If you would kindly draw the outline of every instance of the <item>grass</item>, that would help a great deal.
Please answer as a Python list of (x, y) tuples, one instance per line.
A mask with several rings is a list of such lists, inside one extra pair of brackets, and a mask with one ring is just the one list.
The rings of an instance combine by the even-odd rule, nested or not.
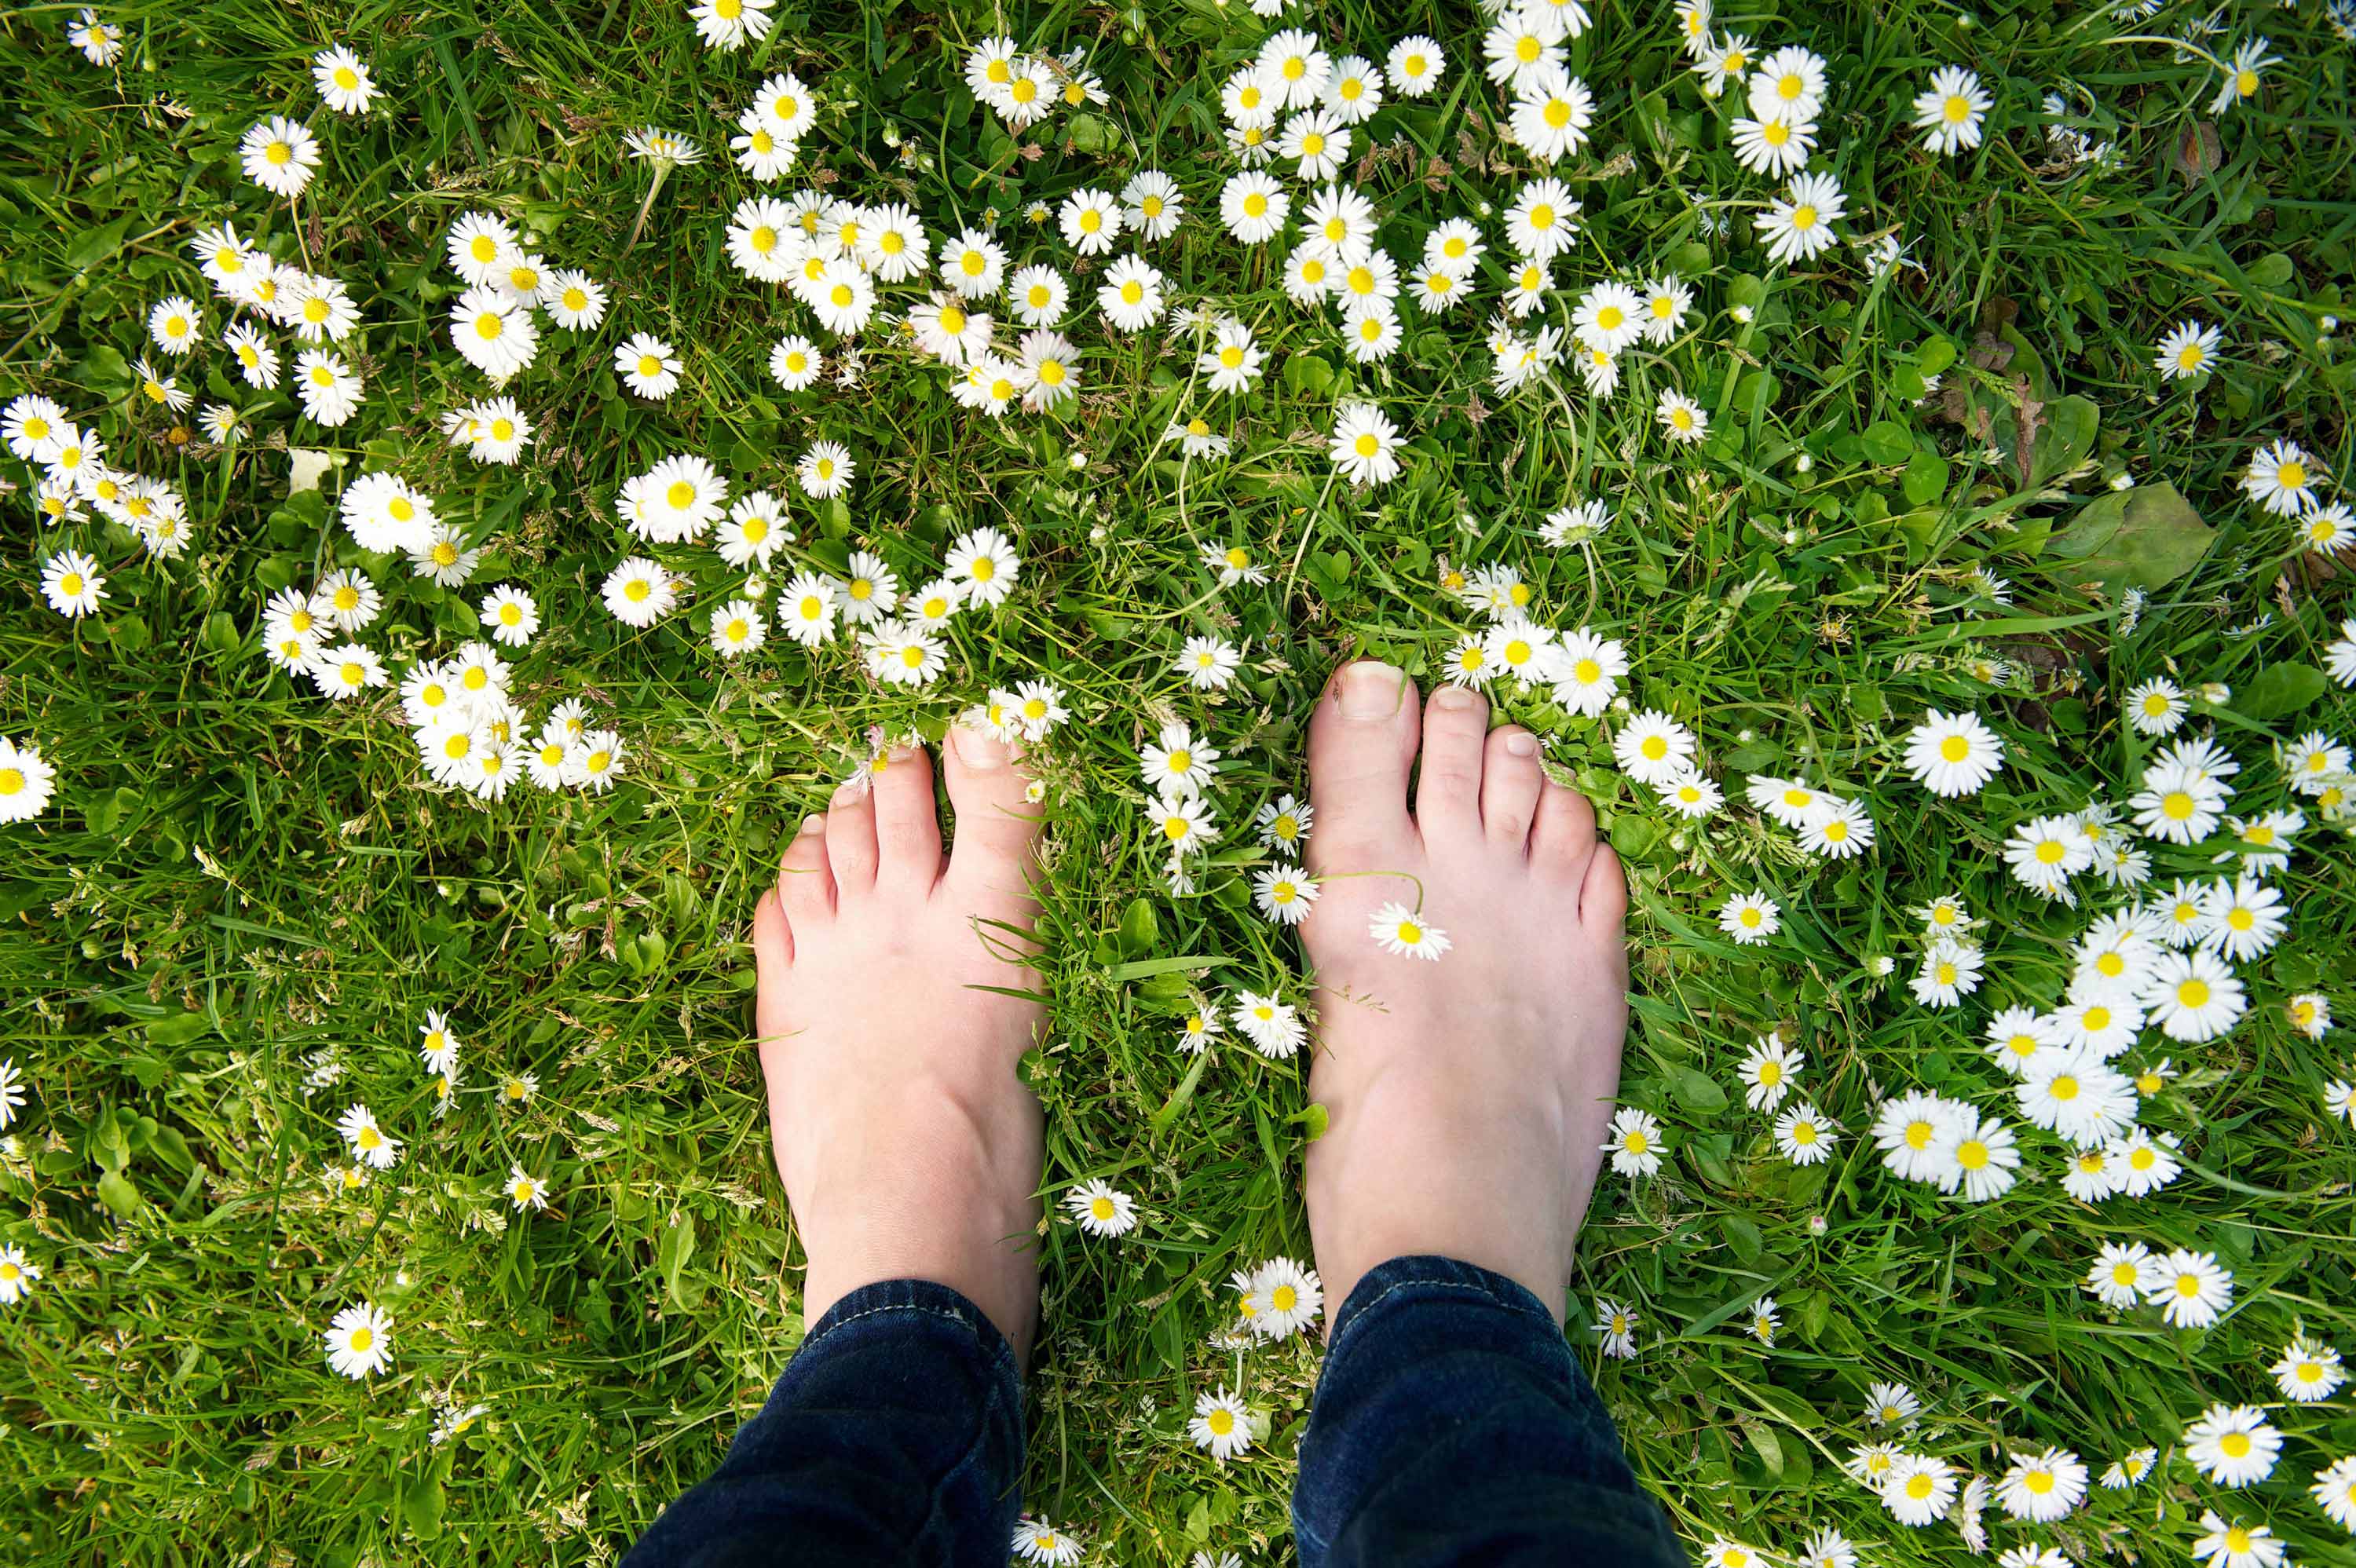
[[(955, 83), (989, 7), (778, 11), (774, 38), (746, 57), (703, 52), (679, 5), (348, 8), (204, 0), (111, 12), (134, 37), (119, 69), (90, 68), (63, 47), (70, 10), (0, 16), (0, 66), (17, 87), (0, 155), (0, 393), (33, 388), (98, 423), (120, 458), (185, 488), (197, 542), (176, 564), (139, 560), (120, 528), (77, 525), (109, 566), (105, 613), (70, 624), (42, 607), (23, 494), (6, 497), (0, 733), (38, 741), (61, 793), (37, 823), (5, 829), (0, 1053), (33, 1085), (0, 1172), (0, 1223), (48, 1277), (0, 1317), (5, 1555), (27, 1563), (607, 1562), (716, 1459), (801, 1332), (793, 1225), (769, 1164), (744, 944), (782, 827), (823, 797), (879, 731), (934, 733), (985, 685), (1045, 672), (1076, 720), (1044, 767), (1055, 872), (1044, 976), (1057, 1021), (1030, 1070), (1049, 1113), (1049, 1192), (1101, 1174), (1140, 1198), (1140, 1231), (1117, 1245), (1055, 1222), (1026, 1495), (1085, 1533), (1092, 1561), (1178, 1563), (1201, 1547), (1289, 1555), (1286, 1496), (1316, 1373), (1299, 1341), (1239, 1357), (1205, 1348), (1232, 1313), (1228, 1272), (1278, 1252), (1307, 1257), (1300, 1156), (1316, 1121), (1297, 1065), (1229, 1047), (1195, 1070), (1171, 1048), (1195, 990), (1300, 984), (1293, 944), (1252, 919), (1234, 831), (1174, 899), (1141, 833), (1133, 748), (1165, 712), (1207, 723), (1224, 823), (1302, 785), (1301, 720), (1324, 672), (1355, 651), (1429, 675), (1470, 620), (1436, 585), (1444, 562), (1515, 565), (1549, 624), (1592, 623), (1625, 641), (1637, 703), (1670, 709), (1728, 782), (1804, 769), (1868, 801), (1878, 851), (1846, 869), (1738, 811), (1678, 828), (1613, 770), (1607, 732), (1537, 692), (1499, 705), (1547, 736), (1630, 865), (1637, 958), (1626, 1100), (1663, 1115), (1670, 1168), (1644, 1184), (1608, 1179), (1582, 1243), (1576, 1307), (1614, 1297), (1644, 1318), (1638, 1358), (1597, 1380), (1638, 1467), (1697, 1543), (1721, 1534), (1794, 1554), (1819, 1524), (1872, 1543), (1873, 1563), (1953, 1560), (1950, 1528), (1903, 1531), (1841, 1473), (1868, 1380), (1907, 1381), (1926, 1396), (1914, 1442), (1993, 1479), (2011, 1447), (2077, 1449), (2098, 1468), (2211, 1401), (2269, 1400), (2266, 1368), (2297, 1323), (2356, 1353), (2351, 1130), (2325, 1117), (2321, 1084), (2350, 1076), (2344, 1034), (2307, 1040), (2280, 1005), (2308, 989), (2356, 1015), (2356, 903), (2344, 830), (2314, 829), (2285, 880), (2293, 939), (2247, 969), (2252, 1016), (2229, 1039), (2170, 1051), (2179, 1073), (2144, 1117), (2185, 1139), (2186, 1179), (2159, 1197), (2098, 1210), (2063, 1194), (2053, 1140), (2029, 1133), (2029, 1180), (1985, 1209), (1962, 1208), (1882, 1172), (1854, 1136), (1830, 1166), (1794, 1170), (1733, 1098), (1733, 1062), (1779, 1027), (1853, 1136), (1883, 1090), (1925, 1085), (1996, 1103), (1980, 1003), (2045, 1003), (2082, 922), (2003, 876), (1997, 848), (2017, 820), (2123, 798), (2149, 744), (2120, 723), (2118, 698), (2160, 674), (2231, 685), (2204, 716), (2262, 778), (2269, 741), (2356, 720), (2312, 672), (2355, 595), (2233, 482), (2265, 438), (2300, 440), (2331, 475), (2349, 472), (2350, 56), (2313, 7), (2252, 7), (2207, 43), (2263, 27), (2287, 62), (2201, 140), (2213, 72), (2152, 44), (2199, 17), (2181, 3), (2131, 26), (2097, 8), (1771, 7), (1719, 19), (1831, 60), (1847, 231), (1901, 229), (1921, 268), (1871, 282), (1854, 251), (1789, 273), (1750, 234), (1764, 182), (1739, 173), (1660, 7), (1607, 5), (1573, 52), (1601, 98), (1595, 144), (1567, 167), (1589, 210), (1569, 286), (1675, 268), (1701, 313), (1607, 404), (1565, 385), (1499, 397), (1477, 319), (1409, 316), (1404, 353), (1355, 369), (1277, 288), (1278, 253), (1244, 254), (1215, 229), (1217, 82), (1260, 35), (1240, 6), (1052, 5), (1003, 24), (1026, 44), (1087, 48), (1112, 102), (1017, 148)], [(996, 424), (952, 407), (937, 371), (876, 342), (858, 387), (781, 395), (762, 371), (768, 342), (799, 312), (726, 265), (720, 235), (750, 185), (724, 162), (679, 171), (625, 254), (646, 171), (619, 149), (649, 121), (718, 147), (763, 73), (790, 66), (825, 101), (793, 185), (915, 201), (934, 235), (995, 211), (1021, 253), (1065, 251), (1022, 216), (1082, 185), (1166, 167), (1194, 217), (1158, 250), (1174, 300), (1222, 302), (1262, 336), (1272, 373), (1251, 399), (1215, 406), (1170, 334), (1073, 333), (1087, 353), (1080, 402)], [(595, 597), (625, 540), (609, 503), (620, 479), (674, 450), (783, 493), (811, 439), (844, 441), (862, 464), (849, 504), (794, 502), (799, 559), (838, 566), (854, 545), (927, 576), (949, 537), (983, 522), (1010, 532), (1023, 584), (1002, 611), (958, 622), (936, 690), (874, 688), (841, 646), (720, 667), (695, 613), (631, 633)], [(519, 792), (495, 807), (424, 787), (391, 703), (327, 704), (260, 653), (264, 591), (371, 566), (389, 603), (368, 640), (391, 656), (444, 651), (473, 631), (472, 599), (515, 580), (538, 593), (548, 628), (516, 663), (533, 711), (579, 693), (624, 731), (629, 778), (605, 796)], [(126, 400), (148, 306), (173, 291), (204, 296), (184, 243), (229, 216), (350, 284), (365, 316), (369, 405), (341, 433), (294, 421), (281, 396), (231, 452), (175, 445)], [(514, 391), (543, 432), (516, 470), (455, 460), (433, 428), (482, 385), (447, 349), (441, 236), (460, 213), (494, 208), (616, 292), (594, 341), (554, 332)], [(1376, 57), (1409, 25), (1438, 36), (1454, 62), (1449, 88), (1387, 111), (1362, 180), (1402, 254), (1430, 223), (1512, 196), (1520, 167), (1462, 68), (1478, 56), (1475, 19), (1422, 6), (1321, 6), (1320, 32)], [(2276, 1409), (2289, 1435), (2276, 1474), (2252, 1494), (2219, 1493), (2180, 1461), (2047, 1532), (1995, 1523), (1997, 1544), (2178, 1560), (2204, 1507), (2266, 1518), (2302, 1563), (2356, 1563), (2304, 1494), (2308, 1472), (2356, 1446), (2348, 1401)], [(446, 592), (363, 558), (291, 495), (284, 445), (335, 452), (329, 493), (367, 466), (397, 467), (485, 548), (468, 589)], [(2115, 1237), (2213, 1249), (2236, 1271), (2233, 1313), (2206, 1333), (2112, 1316), (2078, 1288), (2097, 1244)], [(1959, 891), (1992, 925), (1988, 987), (1959, 1016), (1905, 997), (1910, 909)], [(1976, 708), (2014, 748), (1985, 795), (1935, 803), (1895, 763), (1927, 706)], [(1373, 396), (1414, 439), (1407, 476), (1372, 494), (1329, 483), (1323, 436), (1336, 397)], [(1907, 102), (1936, 63), (1975, 64), (1998, 98), (1987, 145), (1933, 160), (1906, 134)], [(321, 130), (328, 160), (294, 213), (239, 177), (235, 140), (284, 105)], [(1272, 1420), (1260, 1449), (1222, 1470), (1185, 1446), (1182, 1422), (1198, 1391), (1238, 1383)], [(351, 1100), (412, 1143), (399, 1168), (350, 1195), (319, 1180)], [(318, 1334), (362, 1296), (392, 1315), (397, 1356), (367, 1385), (332, 1374)], [(308, 56), (337, 38), (391, 91), (359, 123), (318, 109)], [(637, 330), (677, 344), (686, 385), (649, 407), (616, 386), (610, 347)], [(2186, 315), (2226, 328), (2226, 362), (2199, 386), (2162, 385), (2150, 345)], [(448, 1118), (415, 1065), (418, 1022), (444, 1007), (466, 1042), (468, 1077)], [(1185, 635), (1247, 642), (1245, 677), (1221, 699), (1186, 693), (1168, 672)], [(2117, 161), (2077, 170), (2045, 142), (2042, 91), (2062, 88)], [(1716, 933), (1717, 905), (1762, 886), (1783, 902), (1776, 943), (1740, 951)], [(2154, 502), (2110, 556), (2077, 523), (2128, 475)], [(1238, 437), (1239, 456), (1183, 466), (1156, 445), (1198, 408)], [(1665, 450), (1653, 394), (1676, 386), (1713, 411), (1696, 453)], [(1545, 511), (1590, 495), (1620, 519), (1585, 546), (1535, 539)], [(1274, 580), (1217, 592), (1197, 546), (1247, 543)], [(511, 1220), (498, 1191), (512, 1163), (553, 1179), (550, 1211)], [(1751, 1300), (1772, 1293), (1787, 1328), (1771, 1352), (1740, 1332)], [(659, 552), (723, 599), (736, 582), (706, 549)], [(428, 1441), (438, 1409), (481, 1401), (489, 1413), (447, 1444)], [(1971, 570), (2008, 579), (2009, 608), (1975, 602)], [(498, 1076), (530, 1072), (528, 1106), (496, 1100)], [(2162, 850), (2162, 875), (2205, 870), (2205, 856)], [(2123, 613), (2122, 581), (2150, 581), (2139, 616)]]

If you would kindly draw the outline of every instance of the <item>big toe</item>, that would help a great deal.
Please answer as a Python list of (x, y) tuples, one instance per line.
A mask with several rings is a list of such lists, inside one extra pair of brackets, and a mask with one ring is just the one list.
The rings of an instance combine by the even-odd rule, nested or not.
[(1028, 899), (1041, 813), (1026, 797), (1030, 778), (1021, 770), (1015, 750), (975, 725), (961, 720), (951, 727), (942, 747), (945, 778), (956, 821), (947, 880), (959, 890), (1000, 899)]
[(1396, 667), (1376, 661), (1358, 661), (1340, 669), (1317, 704), (1309, 732), (1309, 764), (1312, 801), (1317, 812), (1317, 829), (1309, 845), (1318, 869), (1344, 871), (1373, 869), (1367, 858), (1406, 846), (1413, 833), (1407, 804), (1408, 769), (1416, 753), (1419, 731), (1419, 695), (1413, 682)]

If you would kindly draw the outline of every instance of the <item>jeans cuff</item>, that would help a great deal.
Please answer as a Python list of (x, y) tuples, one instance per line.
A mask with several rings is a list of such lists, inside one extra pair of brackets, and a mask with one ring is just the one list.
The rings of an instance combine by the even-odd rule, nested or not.
[(804, 1336), (799, 1350), (808, 1351), (851, 1323), (886, 1319), (896, 1315), (920, 1316), (946, 1320), (960, 1327), (970, 1339), (975, 1358), (990, 1366), (995, 1380), (1019, 1392), (1022, 1373), (1008, 1342), (978, 1306), (952, 1287), (926, 1280), (899, 1279), (877, 1282), (856, 1288), (839, 1298)]
[(1420, 1254), (1398, 1256), (1380, 1264), (1362, 1276), (1338, 1310), (1329, 1342), (1328, 1356), (1338, 1353), (1361, 1322), (1399, 1298), (1451, 1297), (1460, 1300), (1481, 1300), (1533, 1319), (1532, 1326), (1560, 1344), (1562, 1329), (1554, 1316), (1535, 1294), (1507, 1276), (1472, 1264), (1439, 1255)]

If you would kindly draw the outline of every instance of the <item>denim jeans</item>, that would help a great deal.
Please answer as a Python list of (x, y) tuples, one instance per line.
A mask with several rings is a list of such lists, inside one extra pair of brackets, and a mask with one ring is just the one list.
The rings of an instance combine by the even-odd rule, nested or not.
[[(1670, 1568), (1686, 1561), (1660, 1508), (1635, 1482), (1608, 1418), (1544, 1306), (1524, 1287), (1489, 1271), (1439, 1256), (1404, 1256), (1381, 1264), (1358, 1282), (1339, 1313), (1300, 1454), (1292, 1515), (1302, 1568), (1429, 1568), (1462, 1564), (1610, 1564), (1616, 1568)], [(1019, 1371), (1007, 1343), (969, 1301), (942, 1285), (896, 1280), (852, 1291), (825, 1314), (714, 1473), (675, 1501), (632, 1549), (623, 1568), (706, 1568), (742, 1564), (1002, 1568), (1018, 1513), (1023, 1437)]]

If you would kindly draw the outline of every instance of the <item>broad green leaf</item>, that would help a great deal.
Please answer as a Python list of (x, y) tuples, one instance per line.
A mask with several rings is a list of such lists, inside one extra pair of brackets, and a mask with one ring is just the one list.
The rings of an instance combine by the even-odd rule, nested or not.
[(2274, 664), (2260, 671), (2237, 695), (2233, 707), (2246, 717), (2266, 722), (2304, 710), (2325, 695), (2330, 685), (2323, 670), (2300, 663)]
[(2073, 580), (2122, 583), (2148, 591), (2164, 586), (2190, 571), (2206, 555), (2217, 535), (2171, 484), (2158, 482), (2104, 495), (2083, 507), (2066, 528), (2048, 541), (2046, 554), (2070, 564), (2062, 569)]

